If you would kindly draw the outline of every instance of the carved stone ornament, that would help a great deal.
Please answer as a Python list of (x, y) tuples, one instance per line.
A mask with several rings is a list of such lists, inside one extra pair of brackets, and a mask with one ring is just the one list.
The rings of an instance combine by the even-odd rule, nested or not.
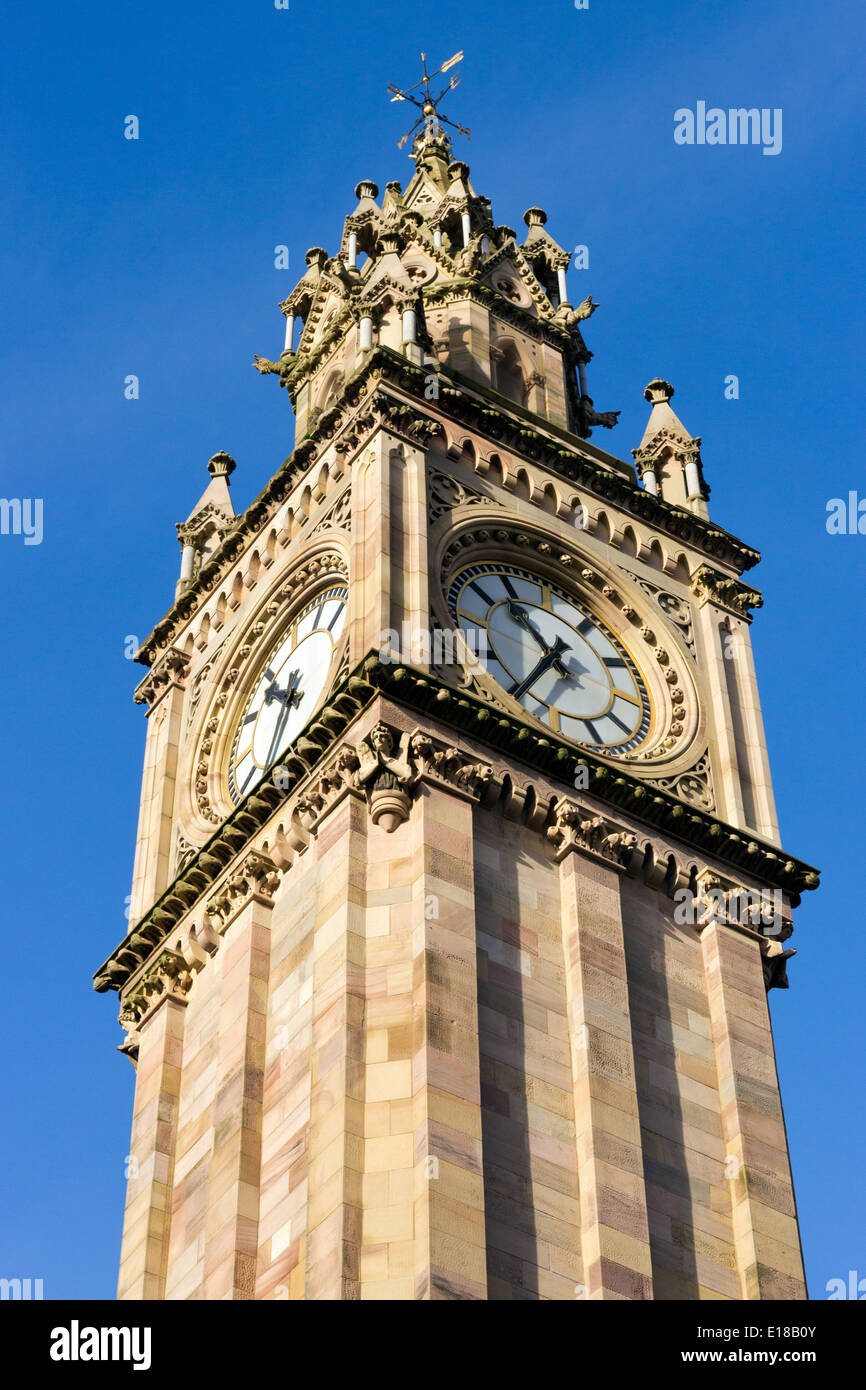
[(119, 1016), (119, 1021), (127, 1032), (127, 1037), (118, 1049), (133, 1059), (137, 1057), (141, 1027), (167, 997), (173, 999), (178, 1003), (185, 1004), (194, 976), (183, 956), (172, 950), (164, 949), (146, 970), (125, 998)]
[(436, 468), (430, 468), (428, 483), (428, 521), (432, 524), (445, 514), (462, 505), (500, 507), (504, 505), (501, 501), (484, 495), (467, 487), (457, 479)]
[(135, 703), (148, 705), (150, 710), (172, 684), (183, 689), (190, 662), (190, 657), (178, 648), (172, 646), (165, 649), (153, 667), (135, 689), (133, 698)]
[(274, 860), (257, 850), (251, 850), (207, 903), (207, 913), (210, 920), (220, 934), (224, 933), (231, 922), (248, 902), (254, 899), (271, 904), (280, 881), (280, 873)]
[(562, 798), (554, 808), (554, 822), (546, 832), (556, 852), (557, 859), (563, 858), (567, 853), (577, 850), (625, 869), (631, 867), (634, 860), (642, 861), (642, 857), (637, 848), (637, 839), (634, 834), (617, 827), (600, 814), (595, 814), (568, 798)]
[(736, 579), (726, 576), (711, 566), (703, 564), (692, 575), (691, 585), (697, 601), (701, 606), (707, 602), (711, 602), (746, 621), (751, 622), (751, 610), (759, 608), (763, 605), (763, 597), (758, 591)]
[(312, 831), (325, 813), (334, 803), (343, 787), (365, 795), (373, 822), (391, 834), (410, 814), (413, 791), (421, 780), (430, 779), (442, 781), (475, 800), (480, 796), (492, 776), (492, 768), (475, 761), (455, 747), (435, 741), (419, 731), (401, 733), (380, 720), (355, 749), (344, 744), (331, 768), (298, 802), (297, 808), (301, 823)]
[(706, 751), (692, 768), (671, 777), (655, 779), (650, 779), (650, 784), (669, 792), (673, 795), (681, 798), (693, 805), (708, 811), (715, 810), (715, 802), (713, 790), (709, 755)]

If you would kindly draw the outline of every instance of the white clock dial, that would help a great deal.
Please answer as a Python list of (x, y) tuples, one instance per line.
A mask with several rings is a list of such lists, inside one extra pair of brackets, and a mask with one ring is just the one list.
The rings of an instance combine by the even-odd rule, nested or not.
[(635, 661), (598, 616), (563, 589), (519, 568), (487, 561), (465, 568), (453, 581), (447, 594), (452, 617), (467, 635), (471, 649), (478, 654), (490, 675), (530, 714), (571, 739), (617, 754), (637, 748), (649, 732), (651, 708), (646, 686)]
[(229, 762), (228, 779), (231, 798), (237, 803), (254, 788), (268, 768), (285, 753), (312, 716), (326, 686), (335, 650), (346, 617), (347, 589), (339, 585), (319, 595), (300, 612), (272, 649), (250, 693), (235, 733)]

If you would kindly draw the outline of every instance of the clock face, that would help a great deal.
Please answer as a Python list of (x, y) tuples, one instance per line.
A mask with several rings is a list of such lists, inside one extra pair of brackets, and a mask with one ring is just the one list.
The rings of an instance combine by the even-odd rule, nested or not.
[(450, 586), (448, 600), (453, 620), (467, 635), (468, 643), (497, 683), (532, 715), (556, 732), (609, 753), (624, 753), (637, 747), (649, 733), (651, 710), (649, 696), (636, 662), (598, 616), (565, 590), (522, 569), (486, 561), (460, 571)]
[(247, 700), (234, 737), (229, 763), (228, 780), (232, 799), (236, 804), (257, 784), (268, 767), (286, 751), (311, 717), (326, 686), (334, 652), (346, 617), (347, 589), (338, 585), (319, 595), (299, 613), (271, 650)]

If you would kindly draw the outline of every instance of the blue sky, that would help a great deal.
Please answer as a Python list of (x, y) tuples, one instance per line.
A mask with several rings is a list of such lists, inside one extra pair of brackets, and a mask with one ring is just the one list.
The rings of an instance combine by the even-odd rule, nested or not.
[[(823, 885), (797, 912), (790, 991), (770, 996), (812, 1298), (851, 1268), (866, 1276), (862, 1017), (855, 867), (862, 858), (864, 537), (826, 534), (827, 500), (865, 487), (862, 445), (863, 18), (847, 0), (736, 0), (727, 4), (594, 0), (581, 12), (570, 1), (352, 5), (293, 0), (285, 12), (264, 1), (67, 5), (52, 1), (7, 12), (2, 133), (4, 209), (0, 262), (6, 313), (0, 379), (3, 496), (45, 499), (43, 544), (0, 535), (5, 659), (1, 675), (5, 929), (2, 939), (5, 1055), (0, 1094), (7, 1135), (0, 1157), (0, 1275), (44, 1278), (46, 1297), (114, 1296), (134, 1072), (117, 1052), (116, 998), (93, 995), (89, 976), (125, 931), (145, 724), (130, 695), (143, 670), (123, 658), (128, 636), (144, 637), (171, 602), (180, 556), (174, 531), (205, 486), (207, 458), (221, 448), (236, 457), (235, 505), (247, 505), (292, 447), (288, 397), (251, 368), (252, 354), (279, 355), (283, 324), (276, 306), (301, 274), (309, 245), (335, 250), (360, 177), (408, 182), (413, 165), (396, 146), (406, 109), (386, 101), (385, 82), (412, 83), (423, 47), (435, 63), (464, 48), (463, 83), (445, 110), (473, 131), (458, 150), (499, 221), (521, 229), (524, 209), (540, 203), (560, 244), (589, 246), (589, 270), (571, 272), (573, 301), (591, 292), (601, 307), (586, 329), (595, 408), (622, 410), (619, 426), (596, 441), (627, 459), (647, 420), (642, 388), (657, 374), (675, 383), (674, 405), (690, 432), (701, 436), (713, 518), (763, 551), (754, 579), (766, 597), (752, 632), (785, 847), (823, 869)], [(706, 104), (783, 109), (783, 148), (676, 146), (673, 111)], [(274, 269), (274, 246), (290, 246), (290, 271)], [(140, 117), (140, 140), (122, 138), (126, 115)], [(140, 399), (124, 399), (126, 375), (140, 377)], [(740, 399), (724, 399), (724, 378), (738, 375)]]

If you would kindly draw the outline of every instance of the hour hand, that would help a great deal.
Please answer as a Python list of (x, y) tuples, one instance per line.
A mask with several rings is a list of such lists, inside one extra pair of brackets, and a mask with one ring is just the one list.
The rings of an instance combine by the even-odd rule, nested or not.
[(300, 676), (300, 672), (296, 671), (291, 673), (285, 690), (281, 690), (274, 680), (265, 692), (265, 703), (269, 704), (276, 700), (286, 708), (297, 707), (300, 703), (303, 694), (298, 688)]
[(514, 698), (519, 700), (530, 688), (548, 669), (553, 668), (560, 674), (568, 674), (559, 659), (561, 653), (569, 650), (559, 635), (552, 646), (543, 654), (534, 668), (524, 680), (511, 688), (509, 692)]

